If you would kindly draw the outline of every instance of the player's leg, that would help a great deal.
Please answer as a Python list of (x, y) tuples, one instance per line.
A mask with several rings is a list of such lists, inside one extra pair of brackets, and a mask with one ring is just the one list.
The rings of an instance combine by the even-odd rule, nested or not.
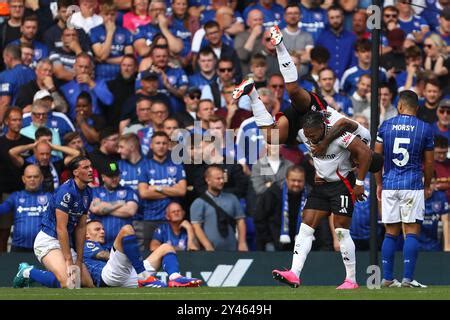
[[(138, 283), (139, 287), (146, 286), (154, 286), (155, 281), (158, 281), (158, 279), (154, 277), (145, 269), (142, 257), (139, 248), (138, 242), (133, 227), (130, 225), (124, 225), (121, 229), (115, 239), (114, 244), (114, 248), (125, 255), (137, 273)], [(158, 284), (159, 288), (162, 286)]]
[(424, 216), (424, 190), (402, 190), (400, 192), (402, 200), (400, 202), (401, 218), (404, 226), (405, 238), (403, 249), (404, 268), (402, 286), (407, 287), (427, 287), (414, 280), (414, 275), (415, 267), (418, 255), (419, 247), (418, 237), (420, 232), (420, 225), (416, 222), (419, 220), (423, 220)]
[(282, 34), (278, 26), (270, 27), (271, 41), (275, 47), (280, 70), (285, 82), (286, 89), (294, 107), (298, 111), (303, 114), (309, 111), (308, 109), (310, 104), (310, 96), (308, 92), (300, 87), (297, 82), (298, 80), (298, 74), (297, 69), (290, 55), (283, 42)]
[(351, 218), (350, 214), (333, 214), (334, 231), (339, 242), (341, 255), (346, 271), (346, 277), (344, 283), (336, 289), (354, 289), (358, 288), (356, 277), (356, 264), (355, 245), (351, 237), (350, 232)]
[[(287, 284), (294, 288), (300, 286), (300, 281), (299, 277), (300, 275), (307, 257), (311, 249), (315, 230), (319, 224), (321, 219), (329, 215), (329, 211), (318, 210), (309, 208), (311, 209), (304, 209), (303, 214), (302, 222), (300, 226), (299, 232), (296, 237), (292, 260), (291, 269), (286, 271), (276, 270), (271, 271), (274, 279)], [(307, 204), (313, 202), (313, 207), (316, 202), (313, 199), (308, 197)]]
[(85, 264), (83, 263), (82, 262), (81, 277), (81, 287), (88, 288), (94, 288), (95, 286), (93, 282), (92, 278)]
[(201, 285), (202, 281), (198, 279), (194, 278), (183, 277), (179, 271), (179, 264), (175, 248), (169, 244), (163, 243), (155, 250), (145, 259), (144, 264), (147, 270), (158, 270), (162, 264), (163, 269), (169, 276), (169, 281), (168, 283), (169, 287), (197, 287)]
[(393, 274), (396, 245), (401, 229), (401, 221), (399, 204), (398, 191), (392, 190), (382, 190), (382, 221), (385, 225), (385, 236), (382, 245), (381, 251), (383, 271), (382, 287), (397, 287), (401, 284), (395, 279)]

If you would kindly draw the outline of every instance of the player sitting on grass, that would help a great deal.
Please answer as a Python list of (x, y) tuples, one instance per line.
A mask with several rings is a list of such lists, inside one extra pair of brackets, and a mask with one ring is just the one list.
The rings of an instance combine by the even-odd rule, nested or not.
[(123, 226), (115, 239), (113, 247), (110, 251), (105, 250), (102, 245), (104, 243), (105, 235), (102, 223), (96, 220), (92, 220), (88, 222), (86, 240), (84, 254), (85, 263), (93, 279), (94, 283), (97, 287), (167, 287), (166, 283), (151, 275), (162, 265), (164, 270), (169, 274), (168, 287), (199, 287), (202, 281), (198, 279), (183, 277), (179, 274), (178, 261), (175, 250), (171, 245), (163, 244), (154, 251), (144, 260), (140, 254), (138, 245), (134, 230), (131, 225), (127, 225)]

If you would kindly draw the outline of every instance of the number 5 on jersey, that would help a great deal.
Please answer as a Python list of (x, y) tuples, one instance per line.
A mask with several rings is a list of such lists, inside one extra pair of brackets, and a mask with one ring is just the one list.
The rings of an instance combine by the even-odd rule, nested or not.
[(401, 167), (405, 166), (408, 163), (409, 159), (409, 154), (407, 149), (400, 146), (401, 144), (406, 145), (404, 144), (409, 145), (410, 143), (410, 138), (395, 138), (394, 142), (393, 151), (394, 154), (400, 154), (403, 156), (401, 160), (397, 159), (392, 159), (392, 160), (396, 166)]

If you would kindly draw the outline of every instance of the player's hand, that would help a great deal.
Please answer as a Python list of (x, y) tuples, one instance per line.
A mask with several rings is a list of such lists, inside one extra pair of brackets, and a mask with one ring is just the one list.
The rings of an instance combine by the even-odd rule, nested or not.
[(337, 239), (333, 241), (333, 245), (334, 251), (339, 252), (340, 250), (340, 244), (338, 240)]
[(355, 187), (353, 189), (353, 193), (355, 197), (356, 201), (365, 201), (366, 199), (366, 197), (364, 193), (364, 186), (355, 185)]
[(311, 150), (312, 154), (316, 157), (319, 157), (325, 155), (328, 148), (328, 145), (322, 141), (315, 145), (313, 145), (311, 146)]
[(424, 191), (425, 199), (429, 199), (432, 195), (433, 191), (431, 188), (432, 187), (427, 187), (429, 188), (425, 188)]
[(188, 248), (187, 246), (188, 251), (198, 251), (199, 249), (199, 248), (195, 243), (194, 241), (188, 241)]
[(377, 193), (377, 200), (380, 201), (381, 201), (382, 197), (382, 186), (377, 186), (376, 195)]
[(246, 242), (239, 242), (238, 247), (238, 251), (244, 251), (244, 252), (248, 251), (248, 247)]

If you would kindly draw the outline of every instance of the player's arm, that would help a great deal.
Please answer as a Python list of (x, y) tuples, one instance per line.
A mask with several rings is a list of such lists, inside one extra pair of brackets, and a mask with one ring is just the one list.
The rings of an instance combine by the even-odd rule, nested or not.
[[(287, 141), (288, 137), (289, 129), (289, 121), (285, 115), (282, 115), (277, 121), (270, 125), (260, 125), (256, 122), (258, 126), (262, 131), (265, 138), (268, 144), (278, 145), (279, 144), (283, 144)], [(255, 119), (256, 121), (256, 116)]]
[(161, 242), (160, 241), (156, 239), (152, 239), (150, 243), (150, 251), (152, 252), (156, 250), (161, 244)]
[(334, 124), (320, 143), (311, 147), (313, 155), (317, 156), (321, 156), (325, 154), (330, 144), (336, 139), (342, 135), (346, 132), (354, 132), (358, 128), (358, 124), (356, 122), (344, 117), (343, 117)]
[(185, 179), (183, 179), (179, 181), (179, 182), (172, 186), (163, 186), (161, 192), (164, 195), (168, 197), (184, 197), (186, 193), (187, 189), (187, 183)]
[(194, 223), (195, 222), (192, 223), (195, 234), (200, 243), (206, 251), (214, 251), (214, 248), (212, 244), (207, 237), (202, 228), (202, 227), (201, 223)]
[(110, 255), (109, 251), (105, 250), (103, 250), (99, 251), (95, 256), (95, 259), (104, 261), (108, 261), (110, 256)]
[(364, 183), (365, 177), (369, 169), (372, 159), (372, 155), (371, 151), (366, 144), (359, 139), (355, 137), (352, 142), (348, 145), (347, 149), (349, 150), (351, 154), (358, 161), (357, 180), (353, 192), (356, 200), (360, 201), (364, 201)]
[(24, 164), (25, 162), (24, 158), (20, 155), (34, 148), (37, 142), (33, 142), (33, 143), (25, 145), (20, 145), (13, 148), (9, 150), (9, 155), (12, 162), (15, 166), (21, 168)]
[(248, 251), (248, 248), (246, 240), (246, 228), (245, 219), (241, 218), (236, 220), (236, 224), (238, 235), (238, 251)]
[(55, 213), (56, 217), (56, 228), (57, 236), (65, 262), (66, 262), (66, 266), (73, 265), (73, 262), (70, 248), (69, 237), (67, 227), (69, 219), (69, 214), (59, 209), (56, 209)]
[(424, 186), (425, 198), (427, 199), (432, 196), (432, 191), (430, 186), (434, 171), (434, 151), (432, 150), (425, 150), (424, 155)]
[(86, 236), (87, 214), (83, 214), (80, 218), (74, 230), (75, 238), (75, 248), (77, 255), (77, 259), (76, 264), (82, 271), (83, 254), (84, 248), (84, 244), (86, 240)]

